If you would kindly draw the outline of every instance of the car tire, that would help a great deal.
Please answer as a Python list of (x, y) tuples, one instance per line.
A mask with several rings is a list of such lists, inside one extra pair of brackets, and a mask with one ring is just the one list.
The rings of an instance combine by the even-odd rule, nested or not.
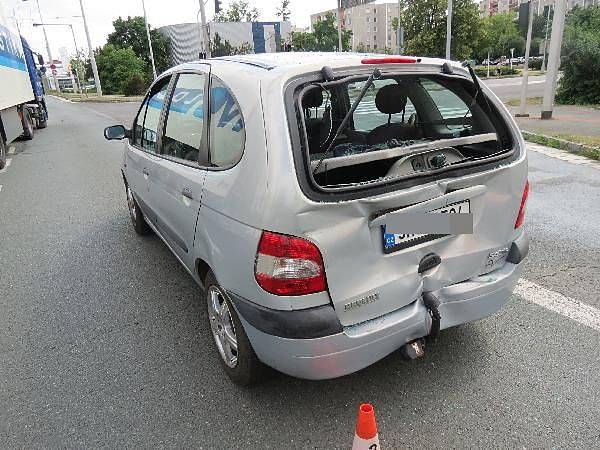
[(23, 108), (23, 125), (24, 133), (23, 135), (26, 140), (32, 140), (34, 136), (34, 128), (35, 128), (33, 119), (30, 112), (27, 108)]
[[(225, 291), (218, 283), (213, 273), (209, 270), (205, 280), (205, 299), (207, 310), (207, 321), (219, 359), (224, 370), (229, 378), (239, 386), (248, 387), (256, 385), (264, 381), (269, 377), (270, 371), (258, 358), (255, 353), (229, 297)], [(235, 349), (230, 345), (232, 337), (235, 342)]]
[(1, 135), (0, 136), (0, 170), (4, 168), (6, 164), (7, 153), (5, 144), (3, 139)]
[(126, 183), (126, 191), (127, 201), (129, 213), (135, 232), (139, 235), (147, 235), (152, 231), (145, 219), (133, 194), (133, 192)]

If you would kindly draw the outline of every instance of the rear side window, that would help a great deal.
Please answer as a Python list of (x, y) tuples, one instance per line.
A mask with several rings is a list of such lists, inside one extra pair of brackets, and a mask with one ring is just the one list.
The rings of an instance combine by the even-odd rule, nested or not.
[(206, 74), (181, 74), (178, 78), (169, 105), (164, 136), (162, 142), (162, 153), (175, 158), (188, 161), (197, 161), (203, 136), (205, 113), (204, 93)]
[(210, 133), (209, 137), (210, 147), (210, 160), (212, 165), (218, 167), (228, 167), (233, 165), (238, 162), (242, 155), (245, 142), (245, 126), (240, 107), (230, 90), (225, 86), (221, 80), (213, 76), (211, 77), (210, 100), (211, 107), (210, 114)]
[(454, 92), (441, 84), (429, 79), (422, 79), (420, 83), (421, 85), (427, 92), (437, 107), (440, 114), (443, 119), (470, 117), (470, 111), (468, 105)]
[(141, 147), (146, 150), (154, 153), (156, 150), (158, 127), (161, 113), (169, 83), (170, 77), (162, 80), (152, 87), (144, 102), (136, 119), (136, 123), (134, 137), (134, 144)]

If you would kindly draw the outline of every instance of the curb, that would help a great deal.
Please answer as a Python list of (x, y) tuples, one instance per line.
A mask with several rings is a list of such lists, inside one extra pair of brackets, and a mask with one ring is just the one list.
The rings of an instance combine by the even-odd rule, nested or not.
[[(592, 147), (558, 138), (541, 134), (529, 132), (530, 131), (520, 130), (523, 136), (527, 141), (529, 137), (534, 139), (530, 142), (539, 143), (539, 138), (548, 141), (545, 145), (569, 151), (569, 152), (583, 156), (587, 156), (591, 153), (600, 152), (600, 147)], [(550, 145), (554, 143), (558, 145)]]

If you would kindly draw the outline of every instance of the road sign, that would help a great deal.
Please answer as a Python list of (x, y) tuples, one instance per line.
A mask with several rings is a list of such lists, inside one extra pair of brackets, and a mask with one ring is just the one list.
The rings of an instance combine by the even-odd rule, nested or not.
[(51, 70), (52, 68), (53, 72), (53, 74), (56, 68), (56, 65), (55, 64), (51, 64), (50, 67)]

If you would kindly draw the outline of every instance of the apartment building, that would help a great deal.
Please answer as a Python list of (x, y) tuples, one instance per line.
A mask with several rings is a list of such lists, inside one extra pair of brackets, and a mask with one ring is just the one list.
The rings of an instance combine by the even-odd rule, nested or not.
[[(518, 13), (520, 3), (525, 3), (529, 0), (482, 0), (479, 4), (480, 17), (488, 17), (500, 13), (514, 12)], [(567, 9), (570, 10), (576, 6), (585, 7), (600, 3), (600, 0), (567, 0)], [(534, 3), (536, 14), (542, 14), (545, 6), (554, 5), (554, 0), (539, 0)]]
[[(343, 10), (342, 25), (344, 29), (348, 29), (352, 31), (351, 47), (353, 51), (359, 51), (382, 52), (388, 51), (397, 52), (398, 48), (398, 38), (395, 30), (392, 29), (392, 19), (398, 16), (398, 2), (391, 3), (372, 3), (360, 5)], [(337, 9), (333, 9), (310, 15), (311, 27), (317, 22), (325, 19), (329, 13), (334, 16), (337, 27), (338, 13)]]

